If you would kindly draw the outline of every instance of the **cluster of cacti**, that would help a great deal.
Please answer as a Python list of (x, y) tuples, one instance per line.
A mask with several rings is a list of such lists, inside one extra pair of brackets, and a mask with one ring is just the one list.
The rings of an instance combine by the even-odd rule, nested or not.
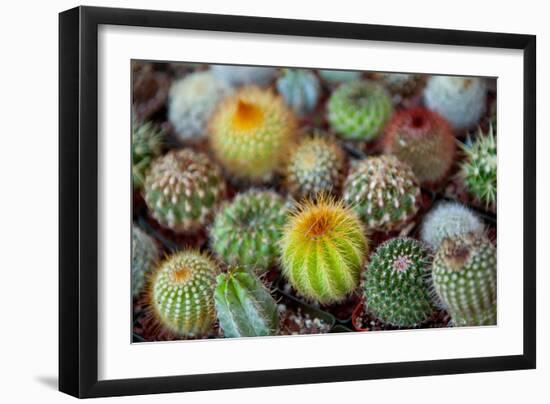
[(244, 85), (251, 85), (266, 86), (274, 79), (277, 73), (277, 69), (270, 67), (238, 66), (240, 65), (213, 65), (209, 68), (216, 77), (229, 85), (236, 87)]
[(319, 72), (320, 77), (324, 80), (329, 84), (334, 85), (350, 81), (353, 81), (361, 79), (362, 73), (359, 71), (330, 70), (327, 69), (320, 69)]
[(212, 116), (209, 127), (210, 144), (217, 159), (230, 174), (238, 177), (255, 181), (264, 179), (279, 167), (296, 135), (296, 119), (294, 114), (281, 98), (275, 95), (269, 90), (264, 90), (257, 87), (244, 87), (235, 94), (225, 99), (219, 106)]
[(216, 319), (214, 295), (219, 268), (213, 260), (198, 251), (186, 250), (175, 254), (167, 258), (158, 268), (152, 276), (149, 293), (149, 303), (153, 315), (161, 326), (180, 336), (195, 337), (207, 334), (211, 329)]
[(466, 77), (442, 76), (432, 76), (428, 81), (424, 93), (424, 98), (426, 106), (430, 109), (439, 113), (448, 120), (456, 131), (460, 131), (468, 129), (476, 125), (480, 120), (486, 109), (486, 99), (487, 87), (484, 78)]
[(401, 327), (414, 327), (427, 320), (434, 310), (434, 306), (429, 281), (431, 260), (429, 251), (420, 241), (410, 238), (394, 238), (380, 245), (372, 256), (364, 274), (364, 294), (366, 308), (378, 318), (389, 324)]
[(131, 281), (132, 297), (138, 297), (142, 292), (148, 276), (155, 268), (159, 255), (159, 250), (153, 238), (136, 225), (132, 225), (132, 242), (131, 277)]
[(368, 251), (368, 242), (364, 234), (363, 227), (355, 213), (340, 201), (324, 196), (319, 196), (315, 201), (309, 200), (304, 201), (296, 207), (286, 225), (280, 242), (282, 271), (284, 276), (299, 293), (308, 299), (325, 304), (341, 301), (356, 289), (359, 283), (360, 273)]
[(218, 79), (209, 70), (192, 73), (173, 83), (170, 90), (168, 106), (168, 117), (178, 136), (182, 140), (190, 140), (204, 137), (207, 122), (212, 112), (218, 103), (227, 95), (231, 92), (231, 87), (224, 82)]
[(160, 224), (177, 232), (194, 232), (210, 221), (225, 192), (225, 182), (218, 169), (209, 159), (206, 155), (187, 149), (171, 151), (153, 162), (144, 184), (144, 197), (151, 214)]
[(413, 108), (403, 110), (395, 113), (386, 127), (383, 139), (384, 151), (394, 155), (402, 161), (410, 165), (418, 180), (422, 183), (437, 183), (445, 177), (453, 164), (456, 146), (456, 141), (451, 128), (447, 121), (438, 114), (424, 108)]
[(442, 243), (434, 258), (433, 267), (433, 283), (438, 296), (449, 312), (455, 326), (496, 325), (497, 308), (496, 304), (497, 288), (496, 247), (482, 234), (468, 233), (468, 234), (446, 238)]
[(464, 235), (469, 233), (482, 234), (485, 230), (482, 222), (472, 210), (462, 204), (455, 202), (446, 201), (438, 203), (423, 219), (421, 230), (421, 239), (429, 245), (435, 250), (439, 248), (444, 239), (451, 237)]
[(340, 187), (344, 177), (344, 172), (346, 164), (346, 158), (342, 149), (337, 142), (326, 135), (320, 134), (315, 135), (304, 138), (290, 153), (285, 171), (285, 176), (286, 184), (289, 190), (295, 197), (300, 198), (308, 196), (314, 196), (320, 193), (335, 193)]
[(398, 230), (403, 226), (416, 214), (419, 208), (420, 189), (416, 178), (410, 166), (391, 155), (371, 157), (355, 162), (349, 174), (344, 183), (343, 200), (355, 210), (369, 230), (388, 231)]
[(277, 243), (281, 235), (282, 227), (285, 223), (288, 206), (284, 199), (273, 191), (265, 191), (251, 190), (244, 193), (237, 195), (233, 201), (222, 208), (217, 214), (210, 230), (211, 246), (213, 251), (226, 263), (232, 265), (241, 265), (253, 270), (260, 271), (267, 269), (277, 261), (278, 257)]
[(276, 82), (277, 91), (281, 94), (286, 103), (299, 115), (304, 115), (314, 110), (318, 102), (320, 94), (320, 85), (319, 80), (313, 72), (303, 69), (285, 69), (282, 75)]
[(375, 82), (366, 80), (360, 81), (353, 81), (340, 85), (331, 95), (327, 104), (327, 118), (331, 127), (338, 135), (344, 139), (369, 141), (375, 139), (380, 133), (392, 112), (392, 102), (387, 91), (379, 84)]
[(270, 292), (255, 275), (240, 267), (229, 268), (227, 273), (220, 274), (217, 278), (217, 285), (215, 291), (215, 305), (220, 325), (225, 337), (249, 337), (274, 335), (279, 329), (279, 316), (277, 304)]
[(495, 209), (496, 203), (497, 179), (497, 145), (492, 126), (491, 126), (486, 134), (480, 128), (477, 137), (472, 141), (470, 138), (462, 147), (465, 157), (461, 164), (460, 175), (469, 193), (479, 202), (483, 204), (488, 208)]
[(396, 100), (398, 101), (402, 98), (405, 98), (414, 95), (426, 83), (423, 75), (419, 74), (397, 73), (391, 73), (377, 72), (372, 74), (372, 78), (384, 85), (393, 96), (400, 97)]
[(152, 161), (161, 154), (165, 135), (163, 130), (156, 128), (152, 122), (147, 122), (140, 124), (137, 122), (132, 122), (132, 180), (133, 188), (137, 189), (142, 187), (147, 173)]

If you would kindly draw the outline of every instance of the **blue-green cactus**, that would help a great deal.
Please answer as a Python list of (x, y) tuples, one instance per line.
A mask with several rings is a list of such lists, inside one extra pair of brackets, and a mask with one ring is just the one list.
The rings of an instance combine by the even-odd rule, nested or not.
[(276, 84), (278, 92), (282, 95), (286, 103), (299, 115), (304, 115), (314, 110), (318, 102), (320, 94), (320, 85), (317, 76), (308, 70), (300, 69), (285, 69), (282, 76), (278, 79)]

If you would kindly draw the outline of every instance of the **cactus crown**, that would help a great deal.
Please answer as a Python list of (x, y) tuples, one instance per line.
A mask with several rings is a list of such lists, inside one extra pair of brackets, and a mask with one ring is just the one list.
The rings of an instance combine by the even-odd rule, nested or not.
[(165, 135), (163, 130), (156, 129), (152, 122), (147, 122), (140, 124), (133, 122), (132, 127), (132, 179), (134, 189), (142, 187), (147, 173), (151, 164), (152, 160), (161, 154)]
[(285, 226), (280, 244), (282, 255), (283, 274), (297, 291), (307, 298), (322, 303), (332, 303), (342, 300), (357, 287), (361, 268), (368, 250), (368, 245), (361, 223), (355, 214), (341, 202), (321, 194), (315, 201), (307, 200), (298, 205)]

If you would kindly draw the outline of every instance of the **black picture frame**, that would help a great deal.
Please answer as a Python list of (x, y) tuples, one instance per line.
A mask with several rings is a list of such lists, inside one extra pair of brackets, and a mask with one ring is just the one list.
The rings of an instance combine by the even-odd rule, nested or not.
[[(79, 7), (60, 13), (59, 20), (59, 299), (59, 390), (80, 398), (298, 384), (510, 370), (536, 368), (536, 163), (535, 158), (536, 136), (536, 36), (527, 35), (373, 25), (175, 12), (87, 7)], [(523, 310), (523, 351), (522, 355), (474, 358), (291, 369), (99, 381), (97, 376), (98, 366), (98, 153), (97, 131), (98, 127), (98, 28), (101, 24), (285, 35), (447, 45), (518, 49), (523, 51), (524, 67), (524, 157), (524, 161)]]

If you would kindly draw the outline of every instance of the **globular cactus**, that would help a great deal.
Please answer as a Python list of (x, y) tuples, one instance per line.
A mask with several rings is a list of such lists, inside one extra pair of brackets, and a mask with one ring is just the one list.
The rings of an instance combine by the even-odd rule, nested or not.
[(361, 71), (353, 71), (333, 70), (323, 69), (319, 71), (320, 77), (328, 83), (332, 85), (336, 85), (342, 83), (350, 81), (360, 80), (362, 75)]
[(275, 169), (279, 167), (289, 150), (290, 145), (294, 139), (296, 130), (296, 118), (292, 110), (287, 107), (281, 97), (275, 95), (269, 90), (263, 90), (257, 87), (244, 87), (234, 95), (227, 98), (220, 104), (211, 119), (209, 127), (209, 136), (212, 149), (216, 157), (228, 172), (236, 177), (255, 181), (265, 180)]
[(218, 79), (209, 71), (201, 71), (192, 73), (173, 83), (170, 90), (168, 106), (168, 117), (178, 136), (182, 140), (194, 140), (204, 137), (207, 123), (210, 116), (218, 103), (227, 95), (231, 92), (231, 87), (224, 82)]
[(372, 256), (364, 275), (364, 292), (366, 309), (382, 321), (388, 324), (401, 327), (411, 327), (416, 326), (427, 320), (434, 310), (434, 306), (429, 281), (431, 260), (429, 251), (420, 241), (410, 238), (394, 238), (380, 245)]
[(399, 230), (412, 219), (419, 209), (420, 189), (416, 178), (410, 166), (398, 160), (395, 156), (388, 155), (369, 157), (354, 164), (344, 183), (343, 200), (350, 206), (354, 208), (369, 230), (382, 231), (390, 231)]
[(497, 312), (496, 298), (497, 292), (496, 247), (482, 234), (469, 233), (465, 235), (452, 237), (444, 240), (435, 256), (433, 264), (433, 283), (437, 294), (448, 311), (455, 326), (495, 325)]
[(344, 139), (353, 140), (362, 140), (369, 141), (375, 139), (380, 133), (387, 120), (390, 116), (392, 112), (392, 102), (386, 90), (379, 84), (375, 82), (366, 80), (349, 82), (341, 85), (332, 93), (327, 103), (327, 117), (331, 127), (338, 135)]
[(430, 210), (423, 220), (420, 234), (422, 240), (432, 247), (435, 252), (438, 249), (445, 238), (463, 235), (470, 233), (481, 234), (484, 232), (484, 226), (482, 222), (472, 210), (461, 204), (456, 202), (439, 202), (435, 207)]
[(430, 77), (424, 90), (424, 100), (427, 107), (432, 110), (437, 112), (449, 121), (456, 131), (466, 130), (477, 124), (485, 112), (486, 108), (486, 96), (487, 90), (486, 83), (483, 78), (444, 76), (433, 76)]
[(142, 187), (147, 173), (152, 161), (161, 154), (165, 135), (163, 130), (158, 129), (150, 122), (146, 122), (142, 124), (133, 121), (132, 126), (132, 180), (133, 188), (137, 189)]
[(268, 86), (277, 74), (277, 69), (272, 67), (241, 66), (235, 65), (213, 65), (209, 68), (217, 78), (234, 87), (245, 85), (249, 85)]
[(150, 305), (153, 314), (157, 321), (166, 329), (179, 336), (190, 337), (198, 337), (207, 334), (212, 328), (216, 320), (214, 293), (216, 285), (216, 278), (219, 273), (219, 269), (214, 261), (197, 251), (189, 250), (176, 253), (163, 261), (152, 276), (149, 293)]
[(399, 101), (404, 98), (410, 97), (419, 91), (421, 87), (425, 84), (424, 75), (419, 74), (399, 73), (391, 73), (377, 72), (372, 74), (372, 78), (384, 85), (393, 97), (395, 101)]
[(344, 153), (340, 146), (333, 140), (326, 135), (316, 134), (312, 136), (304, 138), (290, 153), (285, 170), (285, 179), (287, 187), (294, 196), (298, 198), (302, 198), (308, 196), (314, 196), (320, 193), (334, 193), (339, 189), (343, 180), (346, 163), (346, 158)]
[(298, 205), (286, 223), (280, 243), (283, 275), (296, 290), (307, 299), (324, 304), (336, 303), (343, 300), (357, 288), (359, 281), (360, 273), (368, 251), (368, 243), (364, 233), (362, 224), (354, 212), (342, 203), (325, 196), (318, 196), (315, 201), (307, 200)]
[(250, 269), (262, 271), (267, 269), (277, 261), (278, 255), (277, 243), (281, 235), (282, 227), (285, 222), (288, 208), (287, 204), (283, 198), (274, 192), (266, 191), (251, 190), (242, 194), (238, 194), (233, 201), (225, 206), (217, 213), (210, 231), (210, 235), (212, 250), (227, 264), (244, 266)]
[(144, 198), (151, 214), (160, 224), (177, 232), (187, 233), (196, 231), (205, 225), (211, 220), (214, 211), (219, 204), (225, 193), (225, 184), (219, 169), (204, 154), (195, 152), (189, 149), (171, 151), (153, 162), (144, 183)]
[(159, 255), (159, 250), (152, 237), (151, 237), (137, 226), (132, 224), (132, 250), (131, 273), (131, 281), (132, 297), (138, 297), (143, 290), (148, 276), (155, 268)]
[(466, 144), (462, 145), (462, 149), (465, 155), (464, 159), (461, 163), (460, 176), (468, 191), (479, 203), (484, 204), (487, 209), (493, 210), (496, 208), (497, 188), (497, 145), (492, 126), (490, 126), (489, 131), (485, 134), (480, 128), (477, 137), (472, 141), (469, 140)]
[(299, 115), (304, 115), (314, 110), (318, 102), (320, 94), (320, 85), (319, 80), (315, 74), (308, 70), (300, 69), (285, 69), (282, 75), (276, 82), (277, 91), (281, 94), (286, 103)]
[(218, 318), (225, 337), (243, 337), (266, 336), (276, 334), (279, 328), (279, 317), (277, 304), (269, 291), (255, 275), (239, 267), (229, 269), (227, 273), (220, 274), (217, 278), (217, 285), (215, 291), (215, 304)]
[(453, 163), (456, 146), (456, 141), (449, 123), (438, 114), (424, 108), (413, 108), (400, 111), (394, 114), (384, 130), (383, 145), (385, 153), (392, 154), (402, 161), (410, 165), (418, 180), (422, 183), (436, 184), (445, 178)]

